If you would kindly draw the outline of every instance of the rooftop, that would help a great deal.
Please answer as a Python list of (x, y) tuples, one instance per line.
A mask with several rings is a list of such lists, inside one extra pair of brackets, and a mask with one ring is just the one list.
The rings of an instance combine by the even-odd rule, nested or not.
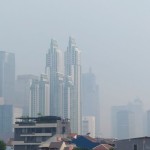
[(15, 118), (18, 120), (14, 123), (19, 124), (27, 124), (42, 123), (56, 123), (58, 120), (62, 120), (62, 118), (57, 116), (46, 116), (34, 117), (30, 117), (27, 116), (23, 117)]

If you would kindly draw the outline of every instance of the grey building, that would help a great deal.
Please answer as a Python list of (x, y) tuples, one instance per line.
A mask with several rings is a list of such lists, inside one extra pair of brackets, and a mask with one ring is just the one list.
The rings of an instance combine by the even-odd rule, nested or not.
[(39, 145), (43, 142), (44, 142), (53, 136), (57, 134), (69, 134), (71, 133), (70, 128), (70, 123), (68, 120), (64, 120), (59, 117), (53, 116), (42, 116), (44, 117), (28, 118), (17, 118), (20, 120), (16, 121), (14, 128), (15, 133), (14, 136), (14, 150), (37, 150)]
[(146, 128), (147, 128), (146, 132), (149, 137), (150, 135), (150, 110), (148, 110), (146, 116)]
[(34, 75), (28, 74), (24, 74), (26, 75), (18, 75), (17, 78), (15, 88), (15, 105), (22, 108), (23, 110), (23, 115), (25, 116), (29, 116), (29, 112), (30, 100), (30, 89), (32, 82), (32, 80), (37, 80), (38, 78), (39, 77)]
[(141, 137), (137, 138), (133, 138), (129, 139), (119, 140), (115, 142), (115, 150), (150, 150), (150, 137)]
[(13, 104), (14, 100), (15, 81), (15, 55), (16, 54), (3, 51), (0, 51), (0, 97), (3, 97), (6, 104)]
[[(138, 137), (140, 137), (144, 136), (143, 118), (143, 113), (142, 102), (139, 100), (137, 99), (132, 102), (128, 103), (127, 105), (115, 106), (112, 107), (111, 115), (112, 123), (112, 135), (114, 138), (123, 139)], [(138, 123), (138, 127), (137, 125)]]
[(16, 117), (18, 117), (22, 115), (22, 109), (13, 107), (12, 105), (0, 105), (0, 139), (4, 140), (5, 142), (9, 142), (7, 141), (11, 138), (13, 138), (13, 125)]
[(95, 129), (94, 129), (96, 132), (96, 137), (100, 137), (100, 111), (101, 109), (100, 104), (99, 91), (99, 87), (97, 83), (96, 82), (96, 78), (94, 72), (93, 74), (91, 69), (90, 68), (88, 73), (86, 73), (82, 74), (82, 115), (85, 116), (94, 116), (95, 118)]

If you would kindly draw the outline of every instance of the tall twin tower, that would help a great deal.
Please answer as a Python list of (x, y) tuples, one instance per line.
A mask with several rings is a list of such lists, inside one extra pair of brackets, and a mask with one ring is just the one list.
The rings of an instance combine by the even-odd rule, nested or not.
[(77, 47), (74, 39), (70, 37), (67, 49), (64, 53), (60, 50), (58, 46), (57, 41), (52, 39), (51, 42), (50, 47), (46, 56), (46, 74), (48, 75), (49, 85), (49, 107), (49, 114), (55, 116), (60, 116), (64, 118), (68, 118), (70, 119), (72, 132), (79, 133), (80, 133), (81, 129), (81, 60), (80, 51)]

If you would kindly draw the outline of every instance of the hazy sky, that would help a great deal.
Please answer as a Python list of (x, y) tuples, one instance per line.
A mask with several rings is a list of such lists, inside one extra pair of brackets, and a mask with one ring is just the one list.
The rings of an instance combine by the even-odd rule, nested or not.
[[(93, 72), (96, 74), (100, 87), (102, 107), (109, 112), (110, 105), (124, 104), (138, 97), (143, 101), (146, 109), (150, 109), (150, 0), (0, 0), (0, 50), (15, 52), (16, 56), (16, 74), (24, 74), (28, 73), (39, 74), (44, 71), (45, 61), (45, 55), (49, 46), (51, 38), (55, 38), (58, 42), (60, 48), (66, 50), (69, 35), (73, 36), (76, 40), (78, 46), (82, 51), (82, 56), (83, 72), (87, 71), (90, 66), (93, 68)], [(104, 121), (107, 125), (104, 125), (109, 128), (109, 124)], [(105, 135), (109, 135), (109, 133), (102, 133)]]

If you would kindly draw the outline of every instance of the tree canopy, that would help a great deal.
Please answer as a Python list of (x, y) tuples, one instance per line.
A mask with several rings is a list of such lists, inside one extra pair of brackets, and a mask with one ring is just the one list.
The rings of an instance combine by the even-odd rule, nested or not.
[(0, 150), (6, 150), (6, 144), (2, 141), (0, 139)]

